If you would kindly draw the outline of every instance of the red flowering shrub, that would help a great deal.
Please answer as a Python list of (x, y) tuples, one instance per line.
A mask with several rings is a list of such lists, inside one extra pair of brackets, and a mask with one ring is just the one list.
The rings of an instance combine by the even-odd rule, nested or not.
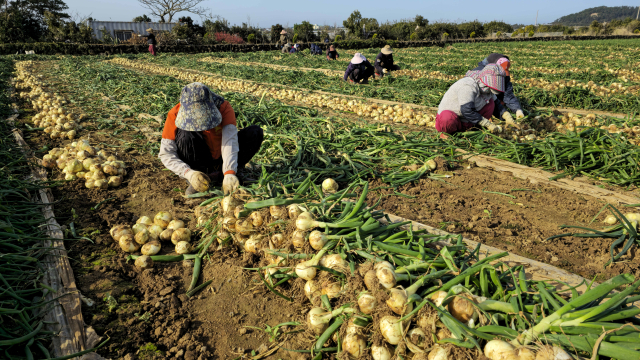
[(244, 43), (244, 40), (240, 37), (238, 36), (220, 32), (217, 32), (213, 35), (215, 36), (215, 40), (218, 44), (223, 42), (229, 44), (240, 44)]

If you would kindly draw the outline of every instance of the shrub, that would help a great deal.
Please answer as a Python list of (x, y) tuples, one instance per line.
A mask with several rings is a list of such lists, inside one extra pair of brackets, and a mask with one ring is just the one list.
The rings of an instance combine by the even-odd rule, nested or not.
[(631, 20), (627, 26), (627, 27), (630, 32), (636, 33), (637, 32), (635, 31), (640, 29), (640, 21), (636, 20)]
[(371, 40), (376, 40), (378, 35), (377, 33), (376, 33), (372, 35)]
[(499, 30), (496, 34), (496, 37), (499, 38), (503, 36), (502, 32), (500, 31)]
[(410, 40), (417, 40), (418, 38), (418, 36), (416, 32), (413, 32), (410, 36)]
[(442, 38), (445, 39), (447, 39), (449, 37), (449, 33), (446, 32), (442, 34)]
[(298, 39), (298, 34), (294, 34), (293, 38), (292, 42), (293, 40), (293, 43), (297, 43)]
[(635, 29), (634, 32), (634, 34), (640, 34), (640, 29)]
[(471, 38), (475, 38), (476, 34), (475, 32), (471, 32), (469, 36)]
[(533, 30), (530, 30), (528, 34), (530, 36), (528, 37), (533, 37), (535, 33)]
[(216, 33), (215, 34), (215, 41), (219, 43), (222, 42), (229, 44), (240, 44), (244, 43), (244, 40), (238, 36), (225, 33), (218, 32)]
[(340, 35), (336, 35), (334, 39), (336, 41), (340, 41), (342, 40), (342, 36)]
[(250, 43), (254, 43), (255, 41), (255, 34), (249, 34), (247, 37), (247, 41)]

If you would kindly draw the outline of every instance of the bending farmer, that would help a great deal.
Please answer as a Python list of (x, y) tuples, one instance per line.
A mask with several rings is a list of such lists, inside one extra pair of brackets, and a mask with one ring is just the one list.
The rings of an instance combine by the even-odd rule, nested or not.
[(366, 58), (360, 53), (356, 53), (350, 62), (345, 72), (343, 79), (352, 83), (358, 83), (367, 84), (369, 77), (373, 76), (374, 72), (374, 68)]
[[(497, 96), (502, 106), (500, 110), (496, 107), (493, 115), (506, 121), (507, 125), (510, 125), (519, 128), (519, 127), (514, 121), (511, 115), (504, 106), (516, 113), (516, 118), (520, 119), (524, 117), (524, 114), (522, 110), (521, 105), (513, 90), (513, 86), (511, 82), (509, 69), (510, 67), (510, 61), (508, 57), (502, 54), (497, 53), (493, 53), (477, 64), (479, 65), (473, 71), (481, 70), (489, 64), (496, 64), (503, 68), (506, 74), (505, 81), (505, 91)], [(497, 112), (501, 110), (501, 114)]]
[(222, 187), (225, 194), (237, 189), (239, 182), (236, 173), (243, 170), (245, 166), (259, 150), (263, 140), (263, 130), (256, 124), (237, 131), (235, 114), (229, 102), (222, 97), (212, 92), (203, 83), (195, 82), (183, 87), (179, 104), (169, 111), (162, 135), (159, 157), (165, 167), (188, 181), (187, 195), (208, 190), (211, 181), (218, 183), (222, 180)]
[(390, 71), (399, 70), (399, 66), (395, 65), (394, 64), (393, 56), (393, 52), (392, 48), (388, 45), (382, 48), (379, 54), (378, 54), (374, 63), (375, 71), (375, 77), (383, 77), (386, 73)]
[(452, 134), (465, 131), (480, 124), (492, 132), (501, 132), (501, 128), (497, 126), (490, 120), (496, 107), (501, 108), (496, 96), (504, 92), (505, 73), (502, 67), (491, 63), (479, 71), (469, 71), (466, 76), (455, 83), (448, 89), (439, 105), (435, 124), (436, 130), (442, 133)]

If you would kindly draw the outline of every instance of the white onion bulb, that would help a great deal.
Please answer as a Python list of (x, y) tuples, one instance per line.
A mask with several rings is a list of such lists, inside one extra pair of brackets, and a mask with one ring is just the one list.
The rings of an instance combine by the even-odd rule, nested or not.
[(322, 289), (321, 291), (322, 295), (326, 295), (330, 299), (337, 298), (342, 290), (342, 286), (341, 286), (340, 282), (328, 281), (326, 281), (322, 283)]
[(154, 224), (154, 221), (150, 218), (147, 216), (142, 216), (135, 222), (137, 223), (145, 225), (148, 227)]
[(617, 220), (615, 216), (610, 214), (611, 215), (607, 215), (603, 222), (608, 225), (613, 225), (617, 223)]
[(118, 241), (122, 236), (128, 234), (133, 235), (133, 232), (129, 226), (130, 225), (118, 225), (114, 227), (110, 230), (110, 234), (114, 240)]
[(252, 212), (249, 217), (254, 227), (258, 227), (262, 226), (264, 221), (263, 218), (262, 214), (258, 212)]
[(163, 241), (170, 241), (173, 233), (175, 231), (172, 229), (168, 228), (164, 230), (159, 234), (158, 238)]
[(397, 287), (399, 288), (393, 288), (389, 290), (389, 297), (386, 301), (386, 303), (393, 312), (399, 315), (403, 315), (406, 309), (407, 305), (407, 300), (408, 298), (407, 293), (403, 288)]
[(283, 219), (287, 216), (287, 212), (285, 208), (282, 206), (270, 206), (269, 209), (271, 216), (275, 219)]
[(501, 340), (496, 339), (490, 341), (485, 345), (484, 352), (485, 356), (492, 360), (516, 360), (514, 352), (515, 348), (509, 343)]
[(132, 228), (134, 235), (143, 230), (147, 230), (147, 226), (146, 226), (142, 224), (137, 223), (133, 225)]
[(307, 324), (310, 330), (312, 330), (315, 335), (321, 335), (325, 331), (328, 326), (328, 324), (332, 317), (331, 313), (327, 313), (324, 309), (317, 307), (310, 309), (307, 318)]
[(391, 360), (392, 353), (389, 350), (386, 345), (372, 345), (371, 348), (371, 355), (374, 360)]
[(137, 267), (144, 269), (152, 268), (153, 266), (153, 261), (150, 256), (144, 255), (142, 255), (137, 258), (134, 263)]
[(309, 280), (305, 283), (304, 290), (305, 294), (311, 303), (314, 303), (315, 299), (320, 298), (322, 294), (321, 289), (317, 282), (314, 280)]
[(147, 229), (150, 235), (151, 239), (156, 240), (158, 239), (160, 234), (163, 232), (163, 228), (160, 225), (154, 224), (150, 226)]
[(437, 306), (441, 306), (443, 302), (446, 298), (447, 296), (447, 292), (443, 291), (438, 291), (431, 295), (431, 301)]
[(368, 315), (372, 313), (375, 309), (377, 305), (377, 301), (375, 297), (364, 290), (358, 297), (358, 305), (361, 312)]
[(431, 351), (428, 356), (428, 360), (448, 360), (448, 357), (449, 353), (446, 349), (439, 345), (435, 345), (431, 350)]
[(141, 253), (144, 255), (152, 256), (157, 254), (161, 250), (161, 246), (160, 242), (153, 240), (152, 240), (143, 245), (141, 249)]
[(338, 183), (333, 179), (331, 178), (326, 178), (322, 183), (322, 189), (324, 193), (327, 193), (332, 194), (338, 191), (339, 187)]
[(147, 243), (151, 238), (149, 231), (147, 229), (143, 229), (136, 234), (134, 238), (137, 243), (141, 245), (143, 245)]
[(299, 230), (295, 230), (292, 235), (292, 242), (293, 246), (297, 249), (301, 249), (304, 247), (305, 243), (305, 234), (304, 232)]
[(173, 244), (177, 244), (180, 242), (189, 242), (190, 240), (191, 232), (189, 229), (185, 228), (180, 228), (178, 229), (173, 231), (172, 235), (171, 236), (171, 240)]
[(132, 253), (138, 250), (140, 246), (139, 245), (139, 244), (135, 242), (133, 237), (131, 234), (128, 234), (124, 235), (120, 238), (118, 243), (122, 250), (128, 253)]
[(559, 347), (555, 346), (547, 345), (540, 347), (538, 351), (536, 356), (536, 360), (570, 360), (573, 358), (565, 350)]
[(190, 243), (185, 241), (180, 241), (182, 242), (178, 242), (175, 247), (175, 252), (179, 254), (187, 254), (191, 252), (191, 247)]
[(161, 211), (156, 214), (154, 218), (154, 223), (162, 227), (162, 229), (166, 229), (172, 219), (172, 215), (170, 213), (163, 211)]
[(303, 211), (303, 209), (297, 204), (292, 204), (287, 207), (288, 214), (290, 219), (297, 219), (297, 218)]
[(309, 242), (312, 248), (316, 250), (321, 250), (328, 241), (327, 237), (323, 232), (316, 230), (315, 230), (310, 233), (309, 238)]
[(402, 324), (397, 317), (391, 316), (385, 316), (380, 320), (379, 325), (381, 333), (386, 341), (390, 344), (397, 345), (402, 339)]
[(249, 239), (244, 243), (244, 247), (245, 251), (253, 253), (257, 253), (260, 248), (260, 244), (262, 239), (262, 235), (251, 235)]
[(477, 315), (473, 304), (473, 300), (467, 298), (463, 296), (455, 296), (452, 301), (448, 305), (448, 309), (451, 315), (459, 321), (465, 323), (472, 319)]
[(284, 245), (285, 239), (284, 235), (280, 233), (275, 233), (271, 238), (271, 244), (276, 248), (280, 248)]
[(357, 334), (347, 334), (343, 340), (342, 348), (348, 355), (349, 359), (359, 359), (364, 355), (366, 347), (366, 342), (365, 338), (361, 335)]
[(174, 219), (170, 221), (167, 227), (167, 229), (178, 230), (176, 229), (185, 228), (184, 223), (183, 221)]
[(393, 266), (389, 263), (384, 261), (378, 263), (373, 267), (376, 272), (376, 276), (379, 282), (384, 288), (389, 289), (393, 288), (396, 284), (396, 279), (395, 270)]

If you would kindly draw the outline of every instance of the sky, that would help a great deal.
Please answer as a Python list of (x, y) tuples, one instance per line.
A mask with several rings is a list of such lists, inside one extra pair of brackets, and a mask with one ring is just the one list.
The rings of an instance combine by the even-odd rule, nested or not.
[[(359, 10), (363, 17), (375, 18), (380, 22), (412, 18), (419, 13), (431, 22), (441, 20), (458, 22), (477, 20), (484, 22), (499, 20), (512, 24), (533, 24), (536, 20), (536, 12), (539, 11), (538, 24), (549, 23), (562, 16), (581, 11), (587, 8), (599, 6), (640, 6), (640, 0), (627, 1), (610, 0), (499, 0), (490, 2), (473, 0), (420, 0), (369, 0), (362, 2), (354, 2), (348, 5), (339, 0), (303, 1), (265, 1), (261, 0), (223, 1), (204, 0), (200, 5), (210, 9), (211, 14), (225, 17), (232, 25), (250, 21), (251, 25), (266, 28), (277, 23), (291, 26), (306, 19), (313, 24), (333, 26), (334, 22), (340, 26), (353, 10)], [(104, 21), (131, 21), (135, 16), (151, 13), (136, 0), (64, 0), (69, 7), (69, 13)], [(200, 24), (200, 18), (192, 14), (182, 13), (177, 16), (189, 15)]]

